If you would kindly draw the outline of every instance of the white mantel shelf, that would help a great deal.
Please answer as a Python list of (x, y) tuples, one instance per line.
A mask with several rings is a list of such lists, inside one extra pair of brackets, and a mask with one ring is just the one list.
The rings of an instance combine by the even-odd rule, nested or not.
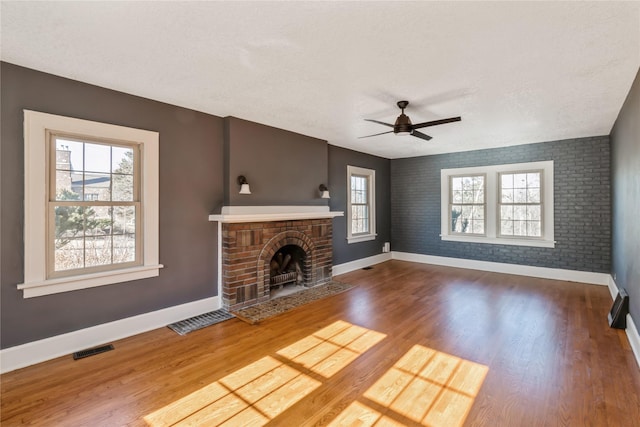
[(331, 218), (345, 215), (342, 211), (330, 211), (328, 206), (226, 206), (221, 209), (221, 214), (213, 214), (209, 215), (209, 221), (225, 223), (262, 222), (290, 220), (318, 219)]

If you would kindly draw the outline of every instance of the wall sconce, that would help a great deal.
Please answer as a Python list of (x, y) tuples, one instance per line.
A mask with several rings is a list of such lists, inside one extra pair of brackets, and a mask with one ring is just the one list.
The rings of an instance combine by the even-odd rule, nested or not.
[(240, 189), (239, 194), (251, 194), (250, 188), (246, 178), (245, 176), (241, 175), (242, 176), (238, 176), (237, 181), (240, 186)]
[(330, 197), (329, 191), (326, 185), (322, 184), (319, 186), (319, 190), (321, 193), (321, 198), (325, 199), (329, 199)]

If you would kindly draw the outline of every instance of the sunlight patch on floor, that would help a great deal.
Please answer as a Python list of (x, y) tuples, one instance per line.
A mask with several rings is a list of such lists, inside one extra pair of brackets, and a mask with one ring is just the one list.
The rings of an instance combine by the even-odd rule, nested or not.
[(322, 380), (332, 376), (383, 339), (386, 335), (342, 321), (338, 321), (280, 350), (273, 356), (266, 356), (144, 417), (147, 424), (152, 427), (190, 425), (227, 426), (263, 426), (322, 385)]
[(451, 427), (463, 425), (466, 418), (488, 372), (488, 367), (422, 346), (417, 345), (412, 348), (372, 386), (366, 391), (361, 401), (354, 402), (341, 413), (330, 425), (335, 426), (382, 426), (403, 425), (402, 420), (406, 420), (432, 427)]

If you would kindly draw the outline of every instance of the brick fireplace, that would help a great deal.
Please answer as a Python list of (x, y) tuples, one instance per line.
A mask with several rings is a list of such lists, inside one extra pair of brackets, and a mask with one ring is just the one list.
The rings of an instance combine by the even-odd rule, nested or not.
[(341, 216), (343, 212), (329, 212), (328, 207), (264, 207), (260, 210), (253, 207), (228, 207), (219, 215), (210, 215), (209, 220), (218, 222), (220, 259), (218, 265), (222, 306), (230, 310), (238, 309), (268, 300), (271, 296), (271, 277), (274, 272), (273, 261), (284, 248), (294, 247), (299, 254), (296, 284), (300, 286), (309, 287), (329, 282), (332, 276), (332, 217)]

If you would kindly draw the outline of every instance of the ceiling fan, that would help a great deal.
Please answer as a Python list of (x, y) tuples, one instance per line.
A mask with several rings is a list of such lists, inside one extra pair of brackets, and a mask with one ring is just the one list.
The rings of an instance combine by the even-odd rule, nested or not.
[(398, 107), (402, 110), (401, 115), (396, 119), (395, 124), (391, 124), (371, 119), (365, 119), (365, 120), (394, 128), (393, 130), (376, 134), (364, 136), (358, 138), (366, 138), (391, 133), (400, 136), (404, 136), (409, 135), (426, 140), (431, 140), (432, 137), (416, 130), (417, 129), (459, 121), (461, 121), (461, 116), (414, 124), (412, 124), (410, 118), (404, 114), (404, 109), (409, 105), (408, 101), (403, 100), (397, 102)]

